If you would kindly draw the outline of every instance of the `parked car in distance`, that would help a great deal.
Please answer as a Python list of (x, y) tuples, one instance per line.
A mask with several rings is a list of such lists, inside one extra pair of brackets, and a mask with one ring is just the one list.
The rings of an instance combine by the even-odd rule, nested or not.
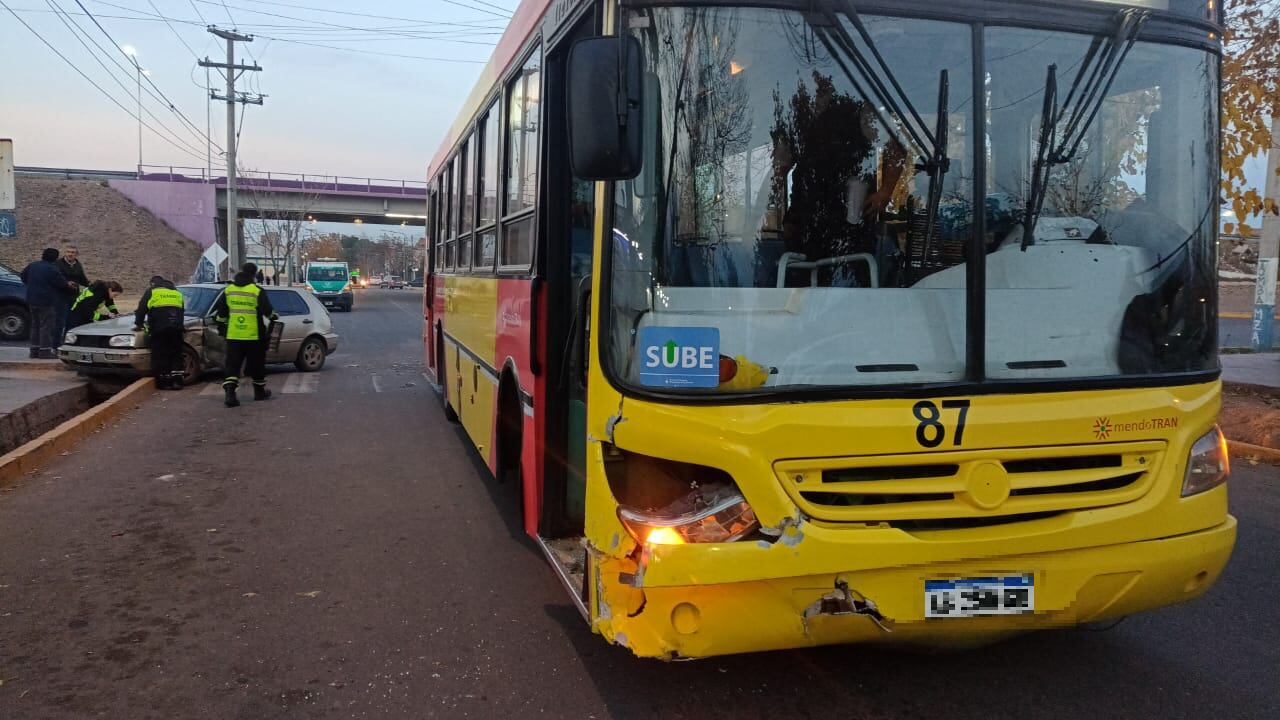
[(424, 288), (424, 279), (420, 277), (414, 279), (409, 281), (409, 286), (415, 288)]
[(19, 341), (27, 338), (30, 326), (30, 320), (25, 285), (17, 272), (6, 266), (0, 264), (0, 340)]
[[(151, 373), (151, 357), (144, 333), (133, 333), (134, 316), (130, 313), (120, 317), (69, 329), (58, 352), (59, 358), (69, 367), (84, 374), (146, 375)], [(268, 351), (267, 364), (293, 363), (298, 370), (312, 372), (322, 369), (328, 356), (337, 349), (339, 341), (328, 312), (313, 294), (300, 288), (272, 288), (264, 289), (284, 328), (278, 346)], [(184, 384), (193, 384), (208, 370), (221, 367), (225, 359), (226, 344), (212, 313), (214, 303), (224, 290), (225, 284), (179, 285), (185, 304), (185, 326), (183, 356)]]
[(403, 289), (406, 287), (403, 279), (399, 276), (390, 276), (386, 281), (384, 286), (390, 289)]

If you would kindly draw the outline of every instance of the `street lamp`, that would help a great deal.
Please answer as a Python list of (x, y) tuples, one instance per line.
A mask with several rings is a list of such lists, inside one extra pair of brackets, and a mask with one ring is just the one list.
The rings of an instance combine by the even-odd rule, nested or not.
[(138, 131), (138, 173), (141, 174), (143, 159), (142, 150), (143, 122), (142, 117), (141, 79), (143, 75), (149, 76), (150, 72), (139, 65), (137, 58), (138, 51), (133, 46), (125, 45), (120, 49), (131, 61), (135, 67), (137, 86), (137, 109)]

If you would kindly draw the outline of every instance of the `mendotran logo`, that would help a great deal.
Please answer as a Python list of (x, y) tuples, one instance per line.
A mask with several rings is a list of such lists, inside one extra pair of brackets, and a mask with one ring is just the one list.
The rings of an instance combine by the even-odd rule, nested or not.
[(647, 327), (640, 330), (639, 339), (642, 361), (640, 380), (643, 385), (654, 387), (712, 388), (719, 386), (719, 328), (661, 327)]

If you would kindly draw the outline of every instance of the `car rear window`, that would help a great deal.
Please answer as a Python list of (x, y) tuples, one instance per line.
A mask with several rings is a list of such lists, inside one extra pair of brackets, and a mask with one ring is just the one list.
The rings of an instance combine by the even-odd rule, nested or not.
[(267, 294), (272, 307), (278, 315), (304, 315), (309, 314), (310, 310), (306, 302), (297, 291), (289, 290), (268, 290)]

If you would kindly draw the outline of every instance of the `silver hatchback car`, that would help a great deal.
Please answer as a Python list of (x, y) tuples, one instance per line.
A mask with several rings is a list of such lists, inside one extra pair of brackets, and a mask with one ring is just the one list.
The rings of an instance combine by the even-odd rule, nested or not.
[[(120, 317), (69, 329), (58, 352), (59, 357), (66, 365), (84, 374), (149, 374), (151, 370), (150, 350), (146, 345), (146, 334), (133, 332), (133, 314), (129, 313)], [(313, 295), (298, 288), (273, 288), (263, 288), (283, 325), (283, 332), (277, 348), (268, 352), (267, 364), (293, 363), (300, 371), (313, 372), (322, 368), (328, 355), (337, 349), (339, 341), (328, 312)], [(194, 284), (177, 287), (184, 297), (185, 321), (183, 357), (184, 385), (196, 382), (205, 371), (221, 367), (225, 359), (225, 340), (218, 331), (212, 311), (215, 302), (225, 289), (224, 284)]]

